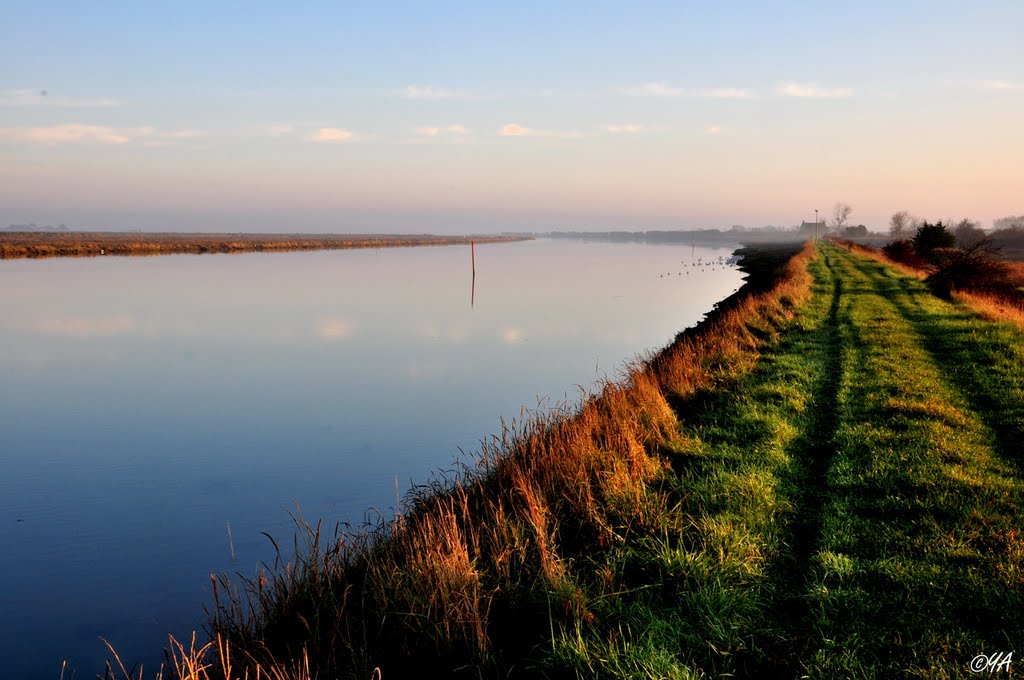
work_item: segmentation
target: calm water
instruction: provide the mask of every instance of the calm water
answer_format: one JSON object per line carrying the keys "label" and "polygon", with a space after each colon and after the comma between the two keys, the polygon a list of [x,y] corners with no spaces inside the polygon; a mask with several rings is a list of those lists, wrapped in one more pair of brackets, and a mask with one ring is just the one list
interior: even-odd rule
{"label": "calm water", "polygon": [[[230,571],[250,575],[273,554],[262,530],[289,544],[296,507],[308,518],[360,522],[372,506],[387,515],[401,492],[500,430],[500,417],[518,417],[520,406],[574,398],[600,374],[615,374],[630,357],[664,345],[742,283],[735,268],[690,266],[690,247],[543,241],[477,247],[476,291],[471,291],[470,252],[463,247],[151,258],[103,258],[0,262],[0,588],[0,656],[6,677],[57,679],[64,657],[87,679],[101,666],[104,636],[127,658],[157,661],[168,632],[183,635],[202,624],[202,605],[210,600],[210,572]],[[729,250],[697,249],[697,258],[729,257]]]}

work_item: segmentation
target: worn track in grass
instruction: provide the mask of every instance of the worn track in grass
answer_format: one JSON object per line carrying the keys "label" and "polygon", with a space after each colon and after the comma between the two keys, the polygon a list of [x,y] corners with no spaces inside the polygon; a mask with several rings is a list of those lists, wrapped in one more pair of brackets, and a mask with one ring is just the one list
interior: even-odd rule
{"label": "worn track in grass", "polygon": [[[969,308],[935,299],[921,282],[875,262],[826,244],[821,257],[811,265],[816,294],[753,369],[693,413],[682,412],[684,440],[690,443],[674,453],[718,461],[703,468],[697,486],[717,479],[702,505],[687,509],[691,516],[725,524],[734,543],[756,543],[766,548],[749,558],[748,570],[759,577],[746,584],[710,569],[705,580],[749,601],[744,611],[713,626],[730,634],[706,639],[704,649],[695,635],[677,652],[694,675],[749,677],[963,677],[976,654],[1012,651],[1024,642],[1024,485],[1024,335],[1019,327],[981,320]],[[737,494],[736,485],[755,474],[761,496]]]}

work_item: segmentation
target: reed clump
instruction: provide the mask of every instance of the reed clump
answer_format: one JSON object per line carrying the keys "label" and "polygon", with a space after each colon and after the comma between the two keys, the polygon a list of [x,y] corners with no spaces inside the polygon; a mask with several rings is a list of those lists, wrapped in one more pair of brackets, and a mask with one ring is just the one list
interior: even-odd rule
{"label": "reed clump", "polygon": [[678,444],[680,425],[674,403],[727,381],[756,361],[759,346],[774,341],[781,325],[811,293],[806,265],[818,252],[811,243],[775,257],[773,271],[732,298],[694,332],[681,334],[671,346],[631,366],[622,380],[608,383],[574,410],[563,407],[523,416],[483,443],[476,461],[407,494],[396,517],[368,529],[335,528],[333,533],[302,521],[289,557],[278,550],[278,561],[251,579],[214,578],[215,601],[208,617],[212,643],[193,651],[175,646],[175,662],[167,666],[168,677],[191,680],[266,677],[419,677],[452,673],[478,677],[537,674],[539,658],[561,632],[595,621],[597,600],[617,597],[628,587],[626,573],[651,566],[611,564],[608,556],[636,543],[678,533],[683,523],[701,520],[684,517],[677,494],[669,493],[671,466],[664,450]]}

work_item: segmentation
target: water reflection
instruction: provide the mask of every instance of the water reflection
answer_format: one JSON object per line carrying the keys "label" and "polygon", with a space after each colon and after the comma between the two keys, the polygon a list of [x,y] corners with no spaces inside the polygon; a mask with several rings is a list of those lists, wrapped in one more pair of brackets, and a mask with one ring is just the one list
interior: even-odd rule
{"label": "water reflection", "polygon": [[[0,482],[0,611],[14,613],[0,621],[0,652],[11,677],[55,678],[66,655],[88,676],[102,660],[101,634],[132,659],[160,652],[166,632],[186,633],[198,625],[211,571],[238,570],[248,575],[272,555],[262,530],[286,540],[292,531],[288,512],[299,506],[307,517],[359,522],[366,508],[394,506],[396,477],[403,490],[498,430],[500,420],[541,399],[575,399],[578,389],[640,352],[663,345],[739,284],[740,275],[731,267],[669,278],[691,249],[666,246],[532,242],[471,248],[471,306],[465,308],[465,248],[0,262],[0,316],[0,414],[5,472]],[[708,260],[729,252],[696,250]]]}

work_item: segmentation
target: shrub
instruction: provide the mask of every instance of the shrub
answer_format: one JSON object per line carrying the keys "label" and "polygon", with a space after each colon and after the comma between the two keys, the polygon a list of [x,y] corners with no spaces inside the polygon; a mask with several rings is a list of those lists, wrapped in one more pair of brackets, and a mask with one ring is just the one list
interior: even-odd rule
{"label": "shrub", "polygon": [[915,251],[920,258],[930,262],[938,249],[954,247],[956,240],[954,235],[941,221],[934,224],[925,221],[918,229],[912,240]]}
{"label": "shrub", "polygon": [[915,249],[913,242],[907,239],[890,242],[881,249],[890,260],[914,267],[921,267],[923,264]]}
{"label": "shrub", "polygon": [[1011,268],[1007,262],[999,257],[999,248],[993,245],[991,238],[983,238],[970,245],[963,248],[945,251],[944,261],[933,270],[925,280],[934,293],[942,297],[949,298],[953,291],[966,291],[986,293],[1004,296],[1012,294],[1015,289]]}

